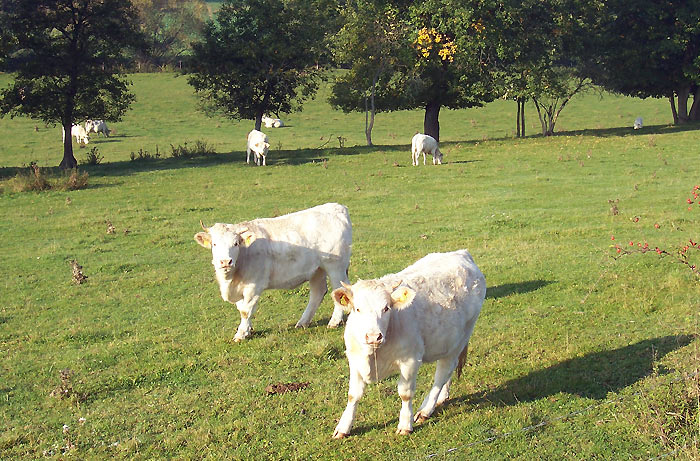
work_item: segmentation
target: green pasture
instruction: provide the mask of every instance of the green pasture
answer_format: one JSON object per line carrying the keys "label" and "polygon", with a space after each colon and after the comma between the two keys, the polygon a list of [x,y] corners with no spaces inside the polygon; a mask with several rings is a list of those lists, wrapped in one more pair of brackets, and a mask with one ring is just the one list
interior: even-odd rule
{"label": "green pasture", "polygon": [[[501,100],[484,107],[440,113],[444,165],[411,167],[409,141],[422,126],[422,111],[378,114],[374,134],[375,147],[364,147],[364,115],[332,111],[326,102],[326,88],[298,114],[280,114],[287,127],[267,130],[272,146],[265,168],[245,164],[245,137],[253,122],[203,117],[185,78],[166,74],[130,75],[137,101],[110,138],[90,137],[104,159],[98,166],[80,165],[89,175],[89,187],[77,191],[11,192],[7,181],[33,161],[46,169],[58,165],[62,157],[60,129],[26,118],[0,118],[0,353],[0,459],[609,459],[696,459],[700,428],[698,395],[700,282],[687,266],[649,252],[613,259],[612,245],[645,242],[672,252],[700,236],[700,207],[689,211],[686,200],[700,180],[700,126],[672,127],[668,102],[590,94],[574,99],[562,114],[555,137],[542,139],[534,107],[527,106],[527,139],[515,139],[515,103]],[[338,441],[330,438],[346,403],[348,372],[341,329],[326,329],[332,306],[327,296],[309,329],[293,328],[306,304],[309,287],[265,293],[253,322],[255,334],[241,344],[232,341],[240,318],[234,306],[221,301],[208,254],[192,240],[200,223],[231,222],[286,213],[330,201],[348,205],[353,225],[352,281],[397,271],[430,252],[468,248],[486,276],[489,290],[472,339],[465,375],[452,386],[451,399],[409,437],[394,435],[400,406],[395,377],[366,389],[351,437]],[[206,157],[171,159],[171,147],[204,140],[219,153]],[[430,386],[434,365],[420,368],[416,408]],[[267,385],[309,383],[295,392],[268,394]],[[72,283],[70,260],[78,261],[87,280],[81,286]],[[129,160],[140,151],[161,155],[153,160]],[[642,131],[630,128],[638,115],[645,118]],[[76,159],[83,160],[88,149],[75,146]],[[690,256],[700,264],[700,250]]]}

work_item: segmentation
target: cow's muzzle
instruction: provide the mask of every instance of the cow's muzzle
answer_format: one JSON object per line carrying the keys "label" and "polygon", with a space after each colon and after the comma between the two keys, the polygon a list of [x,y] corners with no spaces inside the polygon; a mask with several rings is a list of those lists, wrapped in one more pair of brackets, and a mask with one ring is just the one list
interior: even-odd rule
{"label": "cow's muzzle", "polygon": [[367,333],[365,336],[366,345],[367,344],[375,348],[379,347],[384,341],[384,336],[380,333]]}
{"label": "cow's muzzle", "polygon": [[217,268],[227,271],[231,270],[233,267],[233,260],[231,259],[222,259],[224,260],[219,260],[219,262]]}

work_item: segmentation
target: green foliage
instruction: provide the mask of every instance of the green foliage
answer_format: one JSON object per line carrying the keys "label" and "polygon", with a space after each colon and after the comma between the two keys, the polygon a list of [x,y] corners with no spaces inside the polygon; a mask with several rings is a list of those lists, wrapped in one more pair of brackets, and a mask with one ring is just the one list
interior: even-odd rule
{"label": "green foliage", "polygon": [[[678,95],[678,113],[673,115],[677,121],[700,120],[700,100],[697,90],[700,78],[700,0],[673,0],[661,2],[648,0],[631,3],[619,0],[605,2],[605,8],[601,16],[603,20],[599,32],[600,65],[595,75],[595,81],[610,90],[637,97],[672,97]],[[687,108],[688,96],[694,93],[693,108]]]}
{"label": "green foliage", "polygon": [[86,152],[85,160],[83,162],[84,164],[89,165],[97,165],[101,163],[104,158],[99,152],[98,147],[94,146]]}
{"label": "green foliage", "polygon": [[188,76],[188,80],[202,100],[204,109],[211,114],[220,113],[233,119],[254,119],[256,128],[260,130],[261,118],[264,113],[288,113],[300,108],[302,103],[317,91],[321,73],[318,63],[323,50],[326,21],[322,15],[324,10],[316,7],[321,3],[296,0],[279,1],[273,0],[231,0],[222,4],[214,21],[210,21],[205,27],[202,41],[194,44],[192,62],[193,73]]}
{"label": "green foliage", "polygon": [[179,61],[191,53],[191,43],[197,39],[203,28],[205,22],[210,16],[210,11],[206,3],[202,0],[132,0],[139,12],[140,25],[145,41],[145,48],[137,53],[138,68],[142,71],[149,69],[163,69],[167,66],[174,68],[179,65]]}

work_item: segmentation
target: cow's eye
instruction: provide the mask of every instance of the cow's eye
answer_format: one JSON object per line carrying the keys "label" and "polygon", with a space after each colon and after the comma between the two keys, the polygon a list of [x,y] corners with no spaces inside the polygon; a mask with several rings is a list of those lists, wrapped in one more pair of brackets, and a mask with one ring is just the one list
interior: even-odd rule
{"label": "cow's eye", "polygon": [[383,311],[385,313],[389,311],[389,306],[387,305],[383,308],[382,313]]}

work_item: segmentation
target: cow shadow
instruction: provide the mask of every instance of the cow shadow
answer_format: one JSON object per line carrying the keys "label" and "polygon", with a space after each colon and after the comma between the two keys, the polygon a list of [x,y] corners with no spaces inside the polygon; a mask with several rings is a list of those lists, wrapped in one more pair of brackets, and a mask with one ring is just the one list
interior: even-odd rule
{"label": "cow shadow", "polygon": [[523,402],[530,402],[562,393],[598,400],[605,399],[610,392],[615,393],[634,384],[653,373],[667,374],[671,371],[656,363],[664,356],[691,343],[698,336],[692,335],[670,335],[640,341],[620,348],[590,353],[583,356],[565,360],[549,367],[531,372],[524,376],[507,381],[497,388],[447,400],[446,405],[460,405],[513,406]]}
{"label": "cow shadow", "polygon": [[546,280],[536,279],[538,280],[533,280],[515,283],[509,283],[487,288],[486,299],[496,299],[505,297],[516,294],[522,294],[538,290],[555,282]]}

